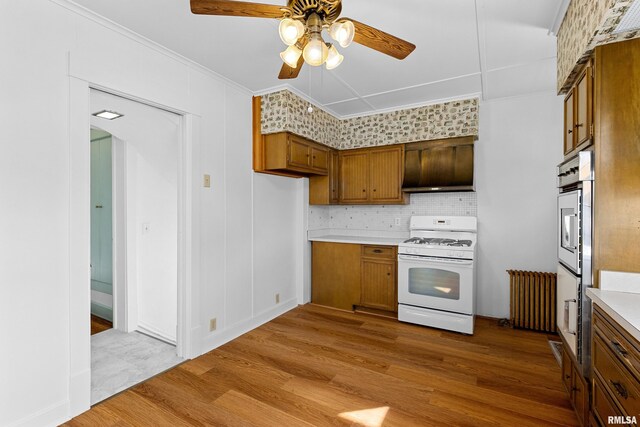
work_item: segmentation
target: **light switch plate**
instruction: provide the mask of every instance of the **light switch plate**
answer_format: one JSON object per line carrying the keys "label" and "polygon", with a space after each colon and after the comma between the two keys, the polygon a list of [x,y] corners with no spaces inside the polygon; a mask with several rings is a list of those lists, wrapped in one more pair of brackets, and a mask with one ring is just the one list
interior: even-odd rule
{"label": "light switch plate", "polygon": [[203,184],[205,188],[210,188],[211,186],[211,178],[209,174],[205,174],[203,180]]}
{"label": "light switch plate", "polygon": [[211,319],[210,320],[210,330],[211,332],[216,330],[217,326],[217,318],[213,318]]}

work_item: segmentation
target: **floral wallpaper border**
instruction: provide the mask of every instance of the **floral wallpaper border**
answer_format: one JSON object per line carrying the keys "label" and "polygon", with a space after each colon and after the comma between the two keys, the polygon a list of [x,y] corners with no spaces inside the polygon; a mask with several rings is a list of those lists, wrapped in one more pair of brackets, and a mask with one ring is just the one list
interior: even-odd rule
{"label": "floral wallpaper border", "polygon": [[636,30],[619,33],[613,33],[634,0],[572,0],[558,34],[558,94],[564,94],[569,90],[577,78],[582,65],[587,62],[597,46],[640,37],[640,31]]}
{"label": "floral wallpaper border", "polygon": [[287,89],[262,96],[262,133],[267,134],[288,131],[338,149],[347,149],[395,144],[446,138],[478,135],[478,116],[479,100],[475,98],[383,113],[341,120],[314,105],[311,114],[307,110],[310,104]]}

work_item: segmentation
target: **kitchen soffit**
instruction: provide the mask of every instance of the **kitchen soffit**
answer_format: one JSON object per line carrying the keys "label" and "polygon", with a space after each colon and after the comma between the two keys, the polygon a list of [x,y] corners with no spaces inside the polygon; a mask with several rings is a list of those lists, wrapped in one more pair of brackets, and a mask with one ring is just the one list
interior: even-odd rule
{"label": "kitchen soffit", "polygon": [[[479,95],[486,99],[540,91],[555,91],[555,74],[547,72],[549,62],[556,59],[556,38],[549,34],[561,9],[559,0],[407,0],[400,2],[385,0],[343,0],[343,15],[377,27],[416,44],[417,50],[402,62],[356,44],[345,49],[345,60],[340,67],[332,71],[306,66],[298,79],[286,82],[276,79],[281,63],[278,53],[284,49],[277,32],[278,20],[191,15],[188,0],[100,0],[74,0],[80,5],[232,80],[255,93],[264,93],[282,88],[292,88],[338,116],[352,116],[438,101]],[[282,4],[286,1],[265,0],[264,3]],[[522,74],[522,69],[535,71]]]}

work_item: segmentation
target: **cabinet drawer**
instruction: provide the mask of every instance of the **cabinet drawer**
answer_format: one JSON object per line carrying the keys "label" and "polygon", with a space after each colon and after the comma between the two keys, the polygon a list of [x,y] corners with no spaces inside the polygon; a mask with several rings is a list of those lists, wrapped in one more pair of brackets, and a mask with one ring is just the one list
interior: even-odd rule
{"label": "cabinet drawer", "polygon": [[571,394],[572,384],[572,369],[573,365],[565,347],[563,344],[562,359],[562,379],[566,389]]}
{"label": "cabinet drawer", "polygon": [[623,414],[611,400],[604,386],[597,375],[595,376],[593,382],[592,409],[595,417],[602,426],[608,426],[608,417],[613,416],[622,416]]}
{"label": "cabinet drawer", "polygon": [[364,257],[381,258],[391,259],[395,259],[396,254],[395,253],[395,248],[388,246],[375,246],[363,245],[362,250],[362,254]]}
{"label": "cabinet drawer", "polygon": [[616,358],[607,345],[602,339],[599,333],[595,333],[593,341],[593,361],[594,371],[601,376],[609,393],[622,409],[628,414],[640,414],[640,392],[637,387],[637,382],[629,373],[626,369]]}
{"label": "cabinet drawer", "polygon": [[635,376],[637,380],[640,380],[640,353],[632,341],[626,337],[622,332],[617,331],[609,317],[595,305],[594,310],[593,322],[595,331],[599,334],[611,351],[630,372]]}

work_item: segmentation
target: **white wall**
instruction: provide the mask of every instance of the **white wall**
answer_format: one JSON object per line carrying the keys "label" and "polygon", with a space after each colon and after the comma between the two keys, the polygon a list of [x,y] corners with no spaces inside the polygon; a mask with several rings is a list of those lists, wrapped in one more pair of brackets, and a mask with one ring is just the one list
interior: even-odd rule
{"label": "white wall", "polygon": [[[190,238],[187,278],[194,284],[187,298],[192,329],[188,331],[189,353],[195,356],[295,306],[296,284],[282,277],[296,277],[296,261],[283,262],[283,254],[291,255],[300,215],[283,215],[285,209],[300,209],[300,183],[268,176],[255,176],[251,170],[251,97],[248,92],[187,61],[60,0],[2,1],[0,5],[0,49],[3,53],[0,112],[0,126],[3,131],[0,161],[0,242],[0,338],[3,349],[0,353],[0,425],[54,425],[87,408],[88,400],[78,403],[75,396],[87,387],[89,359],[89,299],[88,252],[88,211],[78,216],[74,200],[89,187],[74,176],[85,172],[74,141],[89,141],[88,92],[83,92],[86,83],[185,113],[193,143],[188,152],[188,190],[193,214],[187,219]],[[82,282],[86,277],[86,289],[78,294],[69,292],[77,277]],[[212,174],[212,188],[202,189],[202,173]],[[78,307],[86,308],[87,318],[71,322]],[[74,261],[69,253],[80,255],[81,270],[70,268]],[[218,318],[218,330],[209,333],[208,318]],[[273,295],[279,291],[282,302],[276,306]],[[277,197],[270,199],[261,191],[274,191]],[[278,269],[277,274],[263,274],[265,269]],[[263,240],[277,236],[272,243]]]}
{"label": "white wall", "polygon": [[127,276],[127,292],[136,296],[130,299],[128,331],[141,330],[164,339],[175,342],[177,321],[178,206],[178,169],[181,140],[181,119],[179,115],[92,89],[90,104],[92,113],[108,109],[125,115],[115,120],[107,120],[96,117],[91,118],[92,126],[107,131],[116,138],[116,144],[122,144],[125,151],[125,173],[126,221],[127,239],[125,252],[129,269]]}
{"label": "white wall", "polygon": [[552,93],[545,93],[481,102],[479,138],[475,149],[476,183],[478,210],[478,239],[477,312],[482,315],[501,318],[509,317],[509,281],[506,269],[555,272],[557,263],[555,210],[557,193],[555,176],[557,164],[562,161],[563,109],[562,98]]}

